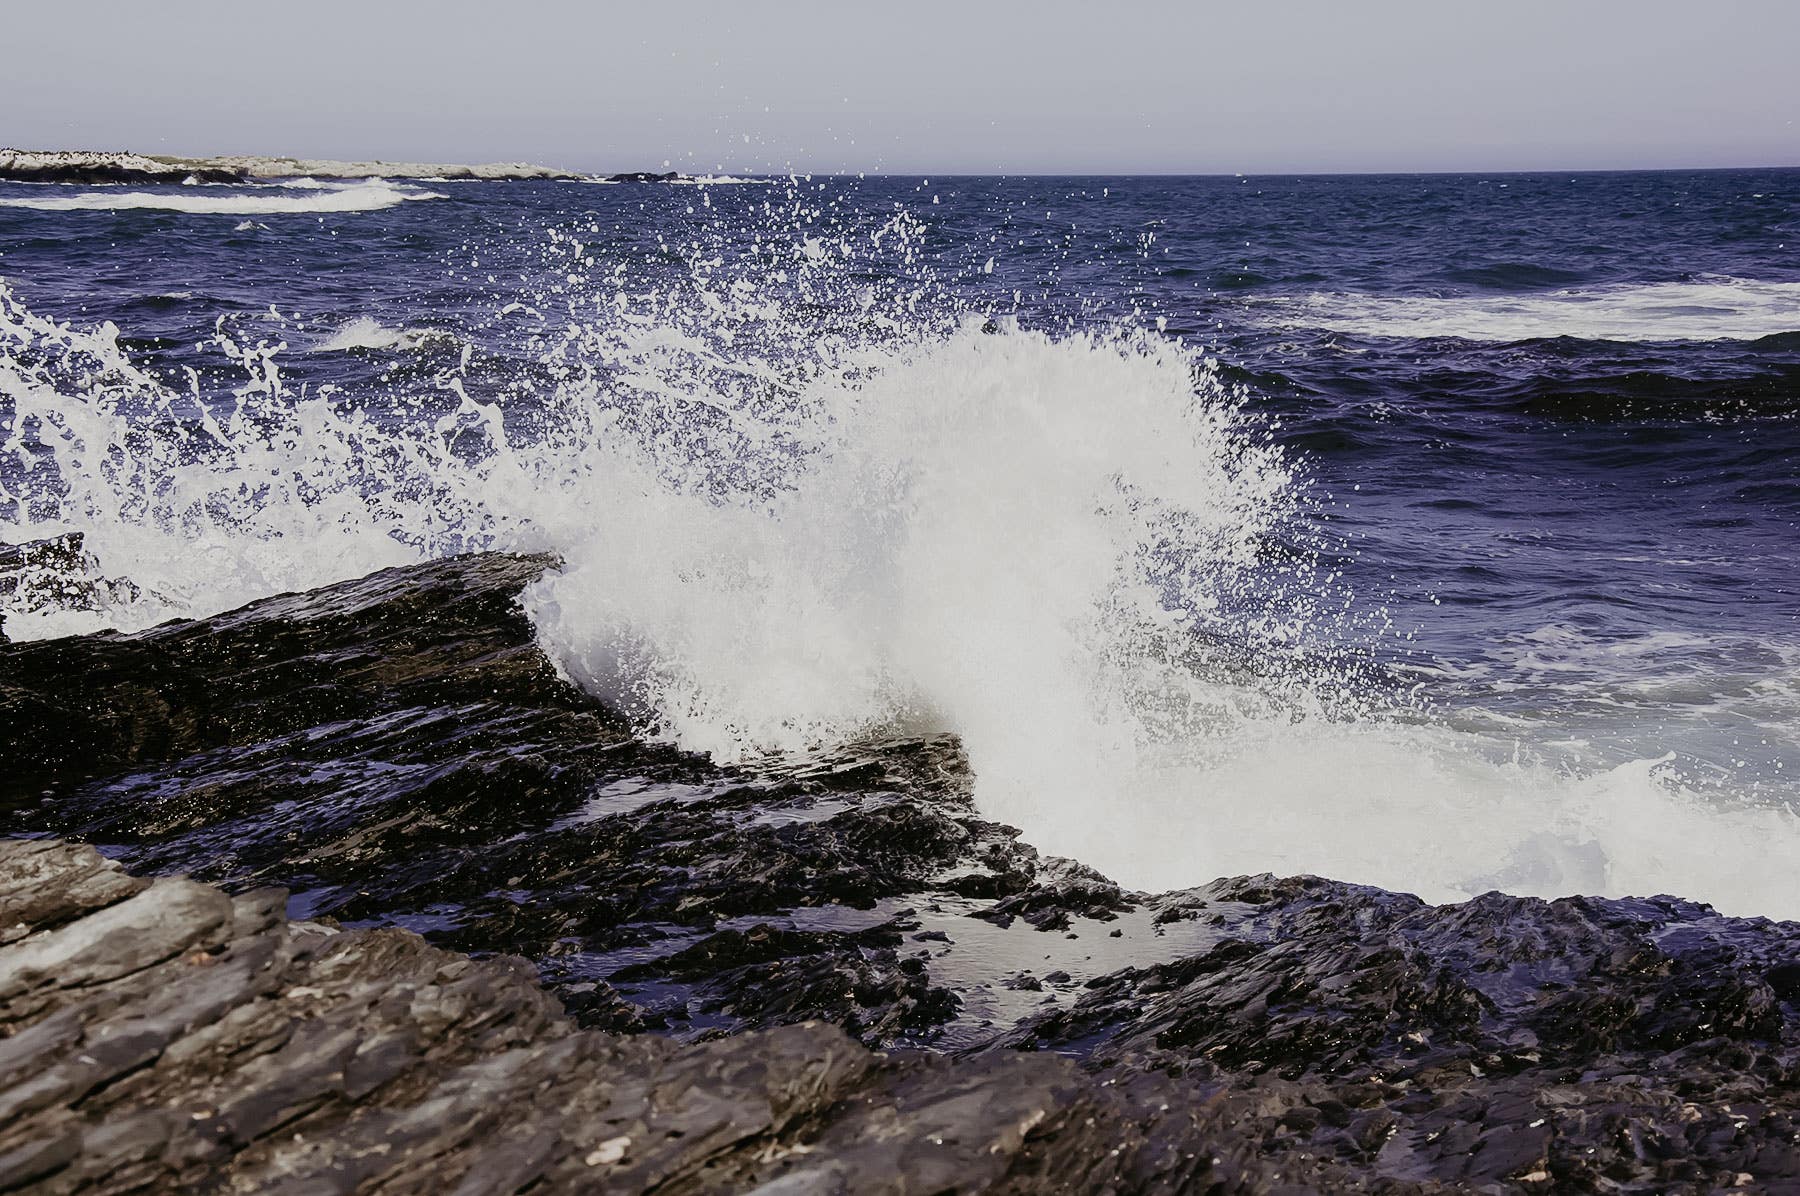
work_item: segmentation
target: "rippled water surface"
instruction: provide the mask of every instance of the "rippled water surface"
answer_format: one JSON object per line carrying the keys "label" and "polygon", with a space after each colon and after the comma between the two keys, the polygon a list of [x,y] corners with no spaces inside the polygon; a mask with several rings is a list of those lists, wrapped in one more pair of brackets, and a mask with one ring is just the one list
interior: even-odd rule
{"label": "rippled water surface", "polygon": [[1800,171],[1274,178],[795,179],[709,186],[453,183],[134,188],[0,185],[0,541],[84,529],[101,575],[131,580],[88,610],[15,593],[9,633],[45,635],[197,614],[421,556],[481,547],[554,547],[568,568],[527,597],[547,647],[572,676],[633,710],[647,729],[725,759],[816,746],[898,727],[955,730],[967,743],[982,803],[1041,842],[1146,888],[1191,884],[1225,872],[1311,870],[1450,898],[1494,886],[1528,892],[1679,890],[1741,912],[1800,913],[1789,878],[1800,854]]}

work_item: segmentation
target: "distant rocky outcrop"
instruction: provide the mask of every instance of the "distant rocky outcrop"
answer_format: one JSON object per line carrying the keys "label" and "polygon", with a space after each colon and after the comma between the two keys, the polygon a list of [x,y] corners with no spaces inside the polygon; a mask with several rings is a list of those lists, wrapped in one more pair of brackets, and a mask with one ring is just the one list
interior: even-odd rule
{"label": "distant rocky outcrop", "polygon": [[0,150],[0,180],[46,183],[118,184],[179,184],[191,177],[200,182],[241,182],[244,178],[242,173],[232,169],[195,162],[178,164],[170,160],[125,152],[56,151],[27,151],[7,148]]}
{"label": "distant rocky outcrop", "polygon": [[320,179],[347,180],[378,178],[503,181],[534,180],[572,180],[586,177],[576,173],[529,163],[496,163],[469,165],[436,163],[373,161],[355,162],[331,160],[251,156],[225,156],[199,160],[217,168],[238,171],[248,180],[275,180],[308,177]]}
{"label": "distant rocky outcrop", "polygon": [[0,1190],[392,1191],[851,1192],[1752,1192],[1800,1188],[1800,924],[1728,917],[1678,897],[1529,899],[1492,894],[1454,907],[1322,878],[1237,877],[1159,896],[1130,892],[1074,861],[1046,857],[976,809],[961,748],[952,737],[895,740],[731,770],[637,735],[623,716],[561,679],[516,599],[554,558],[484,554],[422,564],[147,632],[0,645],[0,832],[101,842],[116,863],[43,839],[0,847]]}
{"label": "distant rocky outcrop", "polygon": [[186,182],[237,183],[311,178],[324,180],[405,179],[514,181],[519,180],[573,180],[587,177],[576,173],[527,163],[500,163],[476,165],[377,161],[356,162],[333,160],[236,155],[196,158],[116,152],[72,151],[33,151],[0,148],[0,179],[31,182],[165,184]]}

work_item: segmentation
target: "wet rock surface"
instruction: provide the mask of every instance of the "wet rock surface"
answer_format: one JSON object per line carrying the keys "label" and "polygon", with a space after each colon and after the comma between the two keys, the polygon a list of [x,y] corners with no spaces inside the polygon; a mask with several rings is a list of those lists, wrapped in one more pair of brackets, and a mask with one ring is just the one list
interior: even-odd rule
{"label": "wet rock surface", "polygon": [[[563,682],[539,650],[516,598],[553,560],[489,554],[421,565],[141,633],[0,646],[0,831],[92,842],[141,879],[69,847],[7,847],[0,932],[0,1051],[37,1050],[19,1076],[65,1075],[0,1154],[63,1161],[29,1182],[78,1190],[118,1143],[159,1141],[145,1184],[296,1182],[309,1191],[469,1182],[471,1192],[595,1184],[590,1155],[616,1190],[924,1191],[1195,1190],[1783,1191],[1800,1184],[1800,924],[1726,918],[1679,898],[1534,900],[1491,895],[1456,907],[1318,878],[1239,877],[1160,897],[1130,893],[1075,862],[1046,858],[974,809],[961,750],[950,738],[896,741],[732,771],[638,738],[618,715]],[[287,1046],[182,1046],[186,1015],[142,1007],[253,956],[281,977],[201,998],[279,1019],[302,1054],[269,1072]],[[449,1020],[404,1020],[442,969],[468,979]],[[132,1063],[112,1073],[76,1030],[117,1016]],[[658,1129],[673,1107],[710,1107],[740,1132]],[[262,1111],[200,1132],[239,1097]],[[665,1074],[684,1096],[646,1096]]]}

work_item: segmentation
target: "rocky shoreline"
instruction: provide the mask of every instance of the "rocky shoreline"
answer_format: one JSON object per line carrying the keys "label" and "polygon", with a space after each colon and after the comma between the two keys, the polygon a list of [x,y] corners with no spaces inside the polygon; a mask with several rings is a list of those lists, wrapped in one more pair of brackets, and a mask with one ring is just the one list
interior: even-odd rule
{"label": "rocky shoreline", "polygon": [[539,181],[674,182],[687,177],[675,172],[631,172],[598,176],[527,163],[452,164],[378,161],[351,161],[246,155],[196,157],[91,151],[32,151],[0,147],[0,181],[47,183],[160,185],[187,183],[242,183],[275,182],[305,178],[333,181],[388,179],[444,181]]}
{"label": "rocky shoreline", "polygon": [[0,840],[0,1033],[0,1189],[57,1192],[173,1191],[494,1193],[519,1191],[800,1192],[883,1190],[1095,1191],[1125,1185],[1237,1191],[1255,1187],[1256,1164],[1223,1159],[1171,1083],[1148,1078],[1123,1086],[1095,1085],[1065,1059],[1004,1053],[973,1061],[873,1054],[830,1025],[808,1022],[686,1046],[652,1036],[624,1037],[578,1030],[517,959],[472,960],[433,948],[404,930],[352,930],[286,919],[280,889],[231,896],[192,881],[131,879],[86,846]]}
{"label": "rocky shoreline", "polygon": [[[0,834],[0,903],[0,1070],[16,1110],[0,1122],[0,1190],[103,1191],[202,1185],[235,1190],[466,1190],[771,1191],[1784,1191],[1800,1186],[1800,924],[1726,917],[1679,898],[1540,900],[1491,895],[1454,907],[1320,878],[1239,877],[1159,896],[1126,891],[1076,862],[1045,857],[975,809],[960,747],[950,738],[876,742],[824,756],[729,770],[635,736],[624,720],[556,675],[515,599],[554,559],[486,553],[415,566],[148,632],[0,645]],[[80,548],[8,559],[78,560]]]}

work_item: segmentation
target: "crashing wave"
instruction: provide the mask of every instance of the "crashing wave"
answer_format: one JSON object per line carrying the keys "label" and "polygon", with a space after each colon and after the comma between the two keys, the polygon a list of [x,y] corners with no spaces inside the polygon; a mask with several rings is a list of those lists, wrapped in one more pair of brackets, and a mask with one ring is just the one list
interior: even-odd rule
{"label": "crashing wave", "polygon": [[21,634],[144,624],[474,547],[554,548],[568,564],[526,599],[545,646],[570,675],[610,699],[649,733],[733,761],[903,729],[954,731],[968,751],[983,812],[1019,825],[1040,848],[1076,856],[1135,886],[1163,889],[1245,870],[1312,871],[1453,900],[1495,887],[1525,894],[1683,892],[1744,912],[1799,916],[1800,828],[1787,810],[1692,787],[1675,760],[1569,757],[1556,724],[1485,733],[1429,713],[1334,649],[1334,577],[1292,544],[1304,494],[1294,469],[1202,359],[1168,340],[1122,329],[1053,335],[971,318],[912,278],[871,284],[853,266],[870,239],[903,256],[919,227],[899,217],[864,241],[810,231],[769,260],[690,252],[691,277],[628,290],[600,263],[588,289],[569,290],[589,251],[584,238],[554,232],[557,288],[528,299],[568,320],[541,343],[544,391],[490,401],[470,393],[466,353],[393,411],[285,383],[278,345],[219,326],[214,345],[246,378],[227,398],[171,389],[127,358],[112,327],[81,331],[35,316],[0,289],[0,391],[8,402],[0,539],[37,539],[76,529],[109,576],[132,577],[144,596],[103,611],[20,611]]}

